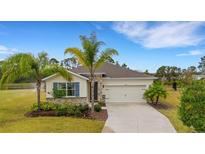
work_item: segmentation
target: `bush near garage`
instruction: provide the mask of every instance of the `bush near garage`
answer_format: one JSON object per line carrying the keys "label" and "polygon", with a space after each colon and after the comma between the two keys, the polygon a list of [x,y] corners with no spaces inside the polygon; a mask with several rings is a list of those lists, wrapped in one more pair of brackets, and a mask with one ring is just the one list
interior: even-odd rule
{"label": "bush near garage", "polygon": [[153,104],[158,104],[160,97],[166,98],[167,96],[167,92],[164,87],[162,83],[158,81],[158,82],[153,83],[145,92],[144,95],[144,97],[147,101],[149,103],[151,102]]}

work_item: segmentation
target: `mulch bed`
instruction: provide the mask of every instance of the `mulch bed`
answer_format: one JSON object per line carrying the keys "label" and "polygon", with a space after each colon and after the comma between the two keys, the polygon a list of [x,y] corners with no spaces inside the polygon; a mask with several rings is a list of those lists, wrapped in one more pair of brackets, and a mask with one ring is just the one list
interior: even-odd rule
{"label": "mulch bed", "polygon": [[[84,117],[77,117],[77,118],[92,119],[103,121],[106,121],[108,117],[107,110],[105,109],[103,109],[99,112],[93,112],[95,113],[88,112],[88,114]],[[50,116],[54,117],[55,116],[57,117],[58,116],[56,112],[54,111],[35,111],[31,112],[27,112],[25,115],[25,116],[30,117]],[[72,116],[68,116],[66,117],[70,117]],[[73,115],[72,117],[74,117]]]}
{"label": "mulch bed", "polygon": [[89,113],[89,117],[91,117],[97,120],[106,121],[108,117],[107,110],[105,109],[103,109],[99,112],[95,112],[92,114],[93,113]]}
{"label": "mulch bed", "polygon": [[164,110],[169,109],[174,107],[169,104],[164,103],[160,103],[156,104],[148,103],[148,104],[157,109],[166,109]]}
{"label": "mulch bed", "polygon": [[46,116],[57,116],[57,113],[54,111],[30,111],[32,112],[28,112],[24,115],[28,117],[33,117]]}

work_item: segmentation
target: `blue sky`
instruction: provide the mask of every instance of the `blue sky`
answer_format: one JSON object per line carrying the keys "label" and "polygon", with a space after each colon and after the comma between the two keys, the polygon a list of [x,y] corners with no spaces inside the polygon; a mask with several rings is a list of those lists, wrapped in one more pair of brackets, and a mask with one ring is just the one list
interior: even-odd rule
{"label": "blue sky", "polygon": [[120,55],[113,58],[121,63],[126,63],[132,69],[143,71],[147,68],[150,72],[154,72],[159,67],[163,65],[177,66],[182,68],[186,68],[192,65],[197,66],[200,59],[205,53],[205,22],[0,22],[0,60],[4,59],[13,53],[24,52],[29,52],[35,54],[43,50],[49,53],[49,57],[54,57],[60,60],[64,59],[64,50],[68,47],[81,47],[79,35],[88,35],[94,31],[97,33],[98,39],[103,41],[107,44],[103,48],[109,47],[117,49]]}

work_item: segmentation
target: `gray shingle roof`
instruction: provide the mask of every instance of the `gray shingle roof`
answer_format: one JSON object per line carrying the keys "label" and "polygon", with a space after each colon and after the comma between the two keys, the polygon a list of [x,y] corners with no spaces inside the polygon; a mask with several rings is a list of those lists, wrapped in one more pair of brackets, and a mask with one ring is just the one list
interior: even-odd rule
{"label": "gray shingle roof", "polygon": [[[97,70],[96,71],[97,74],[103,74],[106,76],[104,77],[117,78],[127,78],[144,77],[153,77],[144,73],[128,69],[121,67],[120,66],[109,63],[106,63]],[[74,71],[72,72],[77,73],[83,75],[89,74],[88,70],[86,69],[82,66],[78,66],[77,68],[72,68],[71,71]]]}

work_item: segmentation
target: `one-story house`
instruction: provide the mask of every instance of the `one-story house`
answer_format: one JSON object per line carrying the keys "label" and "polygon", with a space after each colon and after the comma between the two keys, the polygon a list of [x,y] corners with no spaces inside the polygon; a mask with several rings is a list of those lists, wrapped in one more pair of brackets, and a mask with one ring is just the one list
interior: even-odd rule
{"label": "one-story house", "polygon": [[[95,74],[94,93],[94,97],[95,101],[103,101],[107,103],[130,103],[137,102],[135,103],[144,102],[143,95],[144,91],[152,84],[155,77],[136,71],[132,70],[116,65],[109,63],[105,63],[100,69],[96,70]],[[89,102],[91,98],[91,91],[89,79],[89,71],[82,66],[78,66],[78,67],[68,70],[73,76],[73,80],[70,82],[66,81],[63,77],[58,74],[54,74],[42,80],[45,81],[46,93],[46,97],[48,101],[63,102],[78,102],[76,103],[85,102]],[[53,93],[53,88],[65,92],[65,96],[61,98],[54,98]]]}

